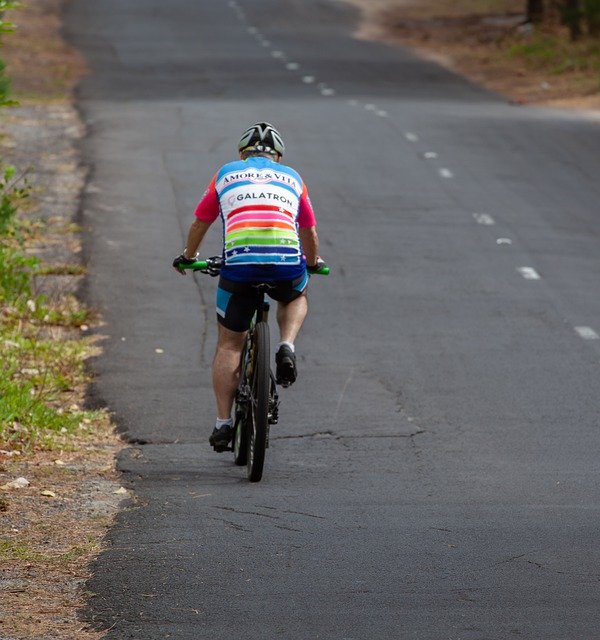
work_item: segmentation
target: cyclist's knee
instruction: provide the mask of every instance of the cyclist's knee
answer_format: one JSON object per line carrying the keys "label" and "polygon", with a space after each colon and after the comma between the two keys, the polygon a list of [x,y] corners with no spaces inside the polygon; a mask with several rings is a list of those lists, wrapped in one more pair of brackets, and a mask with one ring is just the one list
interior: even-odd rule
{"label": "cyclist's knee", "polygon": [[217,344],[217,349],[232,350],[242,350],[247,332],[245,331],[237,332],[239,331],[233,331],[219,324]]}

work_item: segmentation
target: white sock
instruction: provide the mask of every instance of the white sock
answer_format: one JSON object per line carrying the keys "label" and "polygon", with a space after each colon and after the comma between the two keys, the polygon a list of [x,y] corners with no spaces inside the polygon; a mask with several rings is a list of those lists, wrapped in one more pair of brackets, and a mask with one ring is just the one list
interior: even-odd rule
{"label": "white sock", "polygon": [[295,352],[295,347],[293,343],[282,341],[277,346],[277,352],[280,348],[280,347],[285,345],[285,346],[289,347],[292,352]]}
{"label": "white sock", "polygon": [[216,429],[220,429],[224,426],[233,426],[233,422],[232,418],[223,419],[217,418],[216,421],[215,425]]}

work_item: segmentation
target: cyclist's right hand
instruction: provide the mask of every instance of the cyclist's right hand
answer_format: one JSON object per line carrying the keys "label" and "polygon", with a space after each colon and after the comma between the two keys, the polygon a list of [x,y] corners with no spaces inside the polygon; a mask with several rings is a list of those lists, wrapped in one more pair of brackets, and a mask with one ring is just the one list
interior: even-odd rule
{"label": "cyclist's right hand", "polygon": [[309,274],[313,273],[318,273],[319,271],[327,266],[325,262],[322,258],[318,257],[317,258],[316,263],[313,265],[307,265],[307,270]]}

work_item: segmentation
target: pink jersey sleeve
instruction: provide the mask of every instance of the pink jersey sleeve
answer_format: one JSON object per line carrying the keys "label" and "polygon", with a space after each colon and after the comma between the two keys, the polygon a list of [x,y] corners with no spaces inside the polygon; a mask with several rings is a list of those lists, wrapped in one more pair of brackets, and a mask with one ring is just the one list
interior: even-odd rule
{"label": "pink jersey sleeve", "polygon": [[200,220],[209,223],[214,222],[219,215],[220,211],[219,201],[215,186],[216,184],[216,174],[209,184],[201,200],[197,206],[195,212],[195,217]]}
{"label": "pink jersey sleeve", "polygon": [[308,228],[316,226],[316,220],[306,185],[303,185],[303,189],[299,205],[299,211],[297,220],[299,228]]}

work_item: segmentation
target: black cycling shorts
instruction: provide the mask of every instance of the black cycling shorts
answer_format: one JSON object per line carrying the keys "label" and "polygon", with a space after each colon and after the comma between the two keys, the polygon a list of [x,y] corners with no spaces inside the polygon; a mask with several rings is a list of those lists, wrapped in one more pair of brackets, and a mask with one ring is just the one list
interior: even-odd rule
{"label": "black cycling shorts", "polygon": [[[220,277],[216,298],[216,309],[218,322],[228,329],[238,332],[242,332],[249,329],[260,294],[255,283],[237,282]],[[279,302],[288,303],[300,297],[307,288],[309,278],[307,272],[295,280],[274,281],[259,283],[268,287],[265,292],[270,298]]]}

